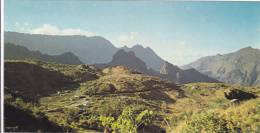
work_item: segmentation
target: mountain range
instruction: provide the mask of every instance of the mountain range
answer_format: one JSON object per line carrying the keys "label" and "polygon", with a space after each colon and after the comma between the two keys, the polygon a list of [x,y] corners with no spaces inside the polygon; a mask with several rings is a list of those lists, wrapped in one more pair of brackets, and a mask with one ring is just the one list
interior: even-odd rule
{"label": "mountain range", "polygon": [[[179,67],[164,60],[159,56],[149,47],[144,47],[139,44],[130,48],[125,46],[120,48],[115,47],[111,42],[102,37],[97,36],[89,37],[77,35],[69,36],[45,35],[30,34],[13,32],[5,32],[5,43],[10,43],[21,46],[18,51],[24,51],[27,55],[34,56],[41,59],[47,59],[53,61],[53,60],[60,63],[64,63],[63,57],[66,57],[65,60],[74,60],[71,62],[64,62],[70,64],[80,64],[80,62],[87,64],[94,64],[99,67],[103,67],[122,65],[149,75],[157,76],[172,80],[178,83],[203,82],[218,82],[218,81],[232,84],[249,85],[260,85],[260,60],[260,50],[249,47],[244,48],[232,53],[222,55],[208,56],[200,59],[185,66]],[[6,52],[6,57],[10,58],[15,55],[15,50],[8,55]],[[28,50],[32,52],[31,54],[28,54]],[[23,50],[25,46],[27,50]]]}
{"label": "mountain range", "polygon": [[187,65],[183,66],[183,68],[193,68],[204,74],[223,82],[232,84],[251,85],[260,85],[260,51],[259,49],[255,49],[251,47],[246,47],[232,53],[221,55],[219,54],[214,56],[210,56],[204,57]]}
{"label": "mountain range", "polygon": [[[184,69],[161,59],[151,48],[138,45],[131,48],[124,47],[120,48],[103,63],[95,63],[88,66],[78,58],[78,56],[69,50],[59,54],[47,54],[39,50],[32,50],[23,45],[9,43],[5,39],[5,59],[11,60],[5,60],[4,79],[4,107],[5,131],[10,132],[130,132],[145,132],[149,133],[168,132],[191,132],[195,131],[216,132],[257,132],[259,123],[254,121],[259,121],[259,111],[258,106],[260,93],[259,91],[260,87],[254,86],[247,87],[243,86],[221,83],[217,80],[208,76],[213,76],[220,71],[219,75],[224,76],[226,71],[230,71],[231,77],[222,80],[222,83],[232,79],[236,83],[243,84],[247,82],[239,82],[239,76],[245,77],[241,73],[249,77],[251,85],[257,85],[259,80],[258,71],[259,73],[259,50],[248,47],[233,53],[208,57],[201,61],[201,67],[194,67],[196,63],[185,66]],[[138,53],[136,49],[146,52],[153,51],[147,54],[140,52]],[[136,123],[141,121],[147,124],[136,125]],[[96,54],[101,54],[105,51],[96,51]],[[147,60],[150,55],[153,60]],[[88,56],[83,57],[88,61]],[[158,71],[158,64],[161,63]],[[29,58],[37,60],[27,60]],[[156,64],[151,64],[156,60]],[[222,69],[217,68],[222,65]],[[217,73],[212,73],[216,69]],[[208,70],[203,74],[203,70]],[[13,129],[9,127],[18,127]],[[202,70],[200,72],[195,69]]]}
{"label": "mountain range", "polygon": [[101,63],[105,63],[111,60],[113,56],[118,49],[109,41],[104,38],[99,36],[89,37],[77,35],[69,36],[48,35],[32,34],[21,33],[13,32],[5,32],[4,36],[5,38],[5,42],[6,42],[26,47],[30,50],[43,52],[41,53],[45,54],[54,55],[61,54],[68,51],[73,53],[77,56],[78,56],[81,61],[87,64]]}
{"label": "mountain range", "polygon": [[83,63],[88,64],[107,63],[111,61],[113,56],[119,49],[123,49],[126,51],[131,51],[135,52],[136,56],[144,61],[148,66],[148,67],[158,71],[160,70],[160,66],[165,61],[155,53],[152,49],[148,47],[144,48],[144,47],[140,45],[136,45],[130,48],[126,47],[119,48],[115,47],[112,43],[104,38],[99,36],[89,37],[77,35],[69,36],[47,35],[33,34],[13,32],[4,32],[5,42],[6,42],[26,47],[30,50],[43,52],[41,53],[46,54],[53,55],[57,54],[61,54],[69,51],[75,54]]}
{"label": "mountain range", "polygon": [[[63,60],[70,60],[72,64],[80,64],[81,59],[83,63],[90,64],[94,64],[100,68],[111,67],[122,65],[136,71],[146,74],[160,77],[180,83],[201,82],[214,82],[216,81],[198,72],[194,73],[194,69],[192,75],[189,74],[190,70],[188,71],[184,71],[177,67],[175,72],[171,66],[169,69],[165,67],[165,61],[160,57],[149,47],[144,47],[139,44],[134,46],[130,48],[125,46],[121,48],[117,48],[111,43],[102,37],[69,36],[61,36],[39,35],[26,34],[22,33],[10,32],[5,32],[5,41],[7,45],[6,48],[6,58],[13,59],[21,59],[31,57],[45,61],[55,61],[59,63],[71,64],[68,62],[64,62],[59,58],[57,58],[61,56],[52,56],[45,54],[58,54],[62,52],[67,52],[69,51],[76,55],[71,55],[71,58],[66,58]],[[160,73],[161,69],[167,69],[168,74]],[[13,43],[20,46],[9,45],[10,43]],[[176,75],[180,75],[179,76],[177,80]],[[19,51],[17,55],[15,51]],[[168,63],[167,65],[172,66]],[[77,55],[79,58],[78,60]]]}
{"label": "mountain range", "polygon": [[140,59],[139,59],[133,51],[126,52],[125,50],[121,49],[114,55],[112,61],[106,64],[96,64],[96,66],[103,69],[103,68],[119,66],[123,66],[135,71],[152,76],[156,76],[165,79],[173,81],[176,83],[183,83],[202,82],[220,82],[203,74],[194,69],[183,70],[177,66],[174,65],[168,62],[163,62],[161,67],[160,68],[160,72],[158,72],[152,69],[147,68],[147,65]]}
{"label": "mountain range", "polygon": [[42,54],[41,52],[37,51],[31,51],[25,47],[16,45],[14,44],[9,43],[5,43],[5,47],[4,48],[5,52],[4,54],[4,58],[8,60],[9,59],[16,60],[31,59],[35,59],[50,62],[52,62],[64,64],[83,64],[83,62],[79,60],[77,56],[70,52],[66,52],[59,55],[52,55]]}

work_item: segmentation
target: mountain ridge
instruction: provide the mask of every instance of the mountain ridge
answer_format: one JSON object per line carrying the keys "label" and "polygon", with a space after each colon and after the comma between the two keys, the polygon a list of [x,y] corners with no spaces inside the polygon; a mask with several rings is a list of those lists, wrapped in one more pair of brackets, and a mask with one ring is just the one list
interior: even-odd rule
{"label": "mountain ridge", "polygon": [[[52,55],[56,54],[60,54],[68,51],[73,53],[77,56],[78,56],[80,60],[87,64],[91,64],[96,62],[103,63],[107,62],[112,59],[112,55],[117,51],[117,48],[108,40],[103,37],[100,36],[88,37],[80,35],[75,35],[71,36],[65,35],[58,35],[60,36],[54,35],[30,34],[26,33],[10,32],[4,32],[5,42],[7,42],[20,45],[21,46],[27,47],[29,50],[38,51],[42,52],[44,54],[48,54]],[[105,48],[106,52],[99,53],[96,51],[104,51]]]}
{"label": "mountain ridge", "polygon": [[14,59],[18,60],[25,59],[35,59],[44,61],[53,62],[64,64],[82,64],[84,63],[80,61],[77,56],[70,52],[65,52],[61,54],[57,55],[53,55],[43,54],[39,51],[30,51],[28,48],[21,46],[9,43],[5,43],[4,46],[5,44],[4,50],[5,48],[4,58],[8,60],[9,59]]}
{"label": "mountain ridge", "polygon": [[234,52],[221,55],[209,56],[204,57],[197,60],[189,64],[184,66],[183,68],[193,68],[199,71],[200,72],[217,79],[220,81],[227,83],[233,84],[248,85],[259,85],[260,83],[260,50],[250,47],[245,47]]}
{"label": "mountain ridge", "polygon": [[149,47],[144,47],[139,44],[135,45],[131,48],[125,47],[118,48],[108,40],[101,36],[88,37],[81,35],[51,35],[37,34],[21,33],[9,31],[5,31],[4,35],[6,43],[11,43],[26,47],[30,50],[35,51],[39,51],[44,54],[54,55],[57,54],[61,54],[68,51],[73,53],[78,56],[80,60],[86,64],[99,64],[106,63],[111,61],[113,56],[118,50],[123,49],[127,51],[134,51],[137,57],[138,57],[144,61],[148,67],[158,71],[160,70],[160,67],[164,60],[159,56]]}
{"label": "mountain ridge", "polygon": [[160,68],[162,64],[164,61],[161,57],[156,54],[150,47],[143,47],[142,45],[138,44],[135,45],[130,48],[126,46],[125,46],[120,49],[124,49],[126,51],[134,51],[137,57],[138,57],[144,61],[148,67],[149,68],[153,69],[157,71],[160,71]]}

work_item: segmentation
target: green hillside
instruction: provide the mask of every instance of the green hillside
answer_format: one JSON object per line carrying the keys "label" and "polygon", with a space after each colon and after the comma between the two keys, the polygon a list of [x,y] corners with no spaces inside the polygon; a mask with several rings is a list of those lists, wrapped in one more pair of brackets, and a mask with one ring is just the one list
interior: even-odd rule
{"label": "green hillside", "polygon": [[[30,111],[29,115],[35,117],[44,116],[45,120],[62,128],[63,132],[69,131],[74,132],[146,132],[150,133],[167,132],[179,132],[188,133],[193,132],[197,133],[204,132],[210,133],[229,132],[259,132],[260,128],[260,87],[244,87],[237,85],[231,85],[220,83],[197,83],[178,85],[166,80],[156,77],[145,75],[139,73],[120,66],[99,70],[93,66],[83,65],[67,65],[28,60],[20,60],[12,61],[10,60],[5,62],[6,69],[5,74],[6,78],[5,83],[5,102],[7,106],[15,107],[26,112]],[[19,127],[14,131],[26,131],[20,129],[27,129],[27,131],[36,131],[40,129],[43,131],[57,131],[49,127],[44,130],[40,127],[30,129],[21,127],[25,126],[6,116],[4,118],[10,122],[5,124],[6,131],[9,126],[17,125]],[[36,93],[42,95],[33,100],[28,100],[23,98]],[[28,124],[33,124],[34,121],[28,121]],[[30,118],[22,117],[29,120]]]}

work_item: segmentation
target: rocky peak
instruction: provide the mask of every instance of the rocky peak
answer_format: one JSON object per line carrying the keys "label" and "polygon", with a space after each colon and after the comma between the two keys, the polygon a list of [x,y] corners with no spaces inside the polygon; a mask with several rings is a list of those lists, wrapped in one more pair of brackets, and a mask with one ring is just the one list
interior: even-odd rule
{"label": "rocky peak", "polygon": [[243,48],[237,51],[238,52],[251,53],[252,52],[259,51],[259,49],[251,48],[253,47],[250,46]]}
{"label": "rocky peak", "polygon": [[142,60],[135,56],[135,53],[132,51],[126,52],[125,50],[121,49],[113,56],[113,57],[112,61],[109,64],[109,66],[117,66],[121,65],[129,68],[136,71],[143,72],[147,71],[147,69],[146,65]]}
{"label": "rocky peak", "polygon": [[144,48],[141,44],[137,44],[132,47],[134,50],[135,48],[138,49],[143,49]]}

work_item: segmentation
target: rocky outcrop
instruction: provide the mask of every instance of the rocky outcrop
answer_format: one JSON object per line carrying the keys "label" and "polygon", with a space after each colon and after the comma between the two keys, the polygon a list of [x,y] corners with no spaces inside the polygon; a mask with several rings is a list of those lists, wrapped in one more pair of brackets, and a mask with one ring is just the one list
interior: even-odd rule
{"label": "rocky outcrop", "polygon": [[247,100],[252,99],[257,97],[255,94],[242,91],[243,90],[236,89],[233,89],[229,90],[225,92],[224,93],[225,97],[230,100],[234,100],[235,99],[239,101]]}

